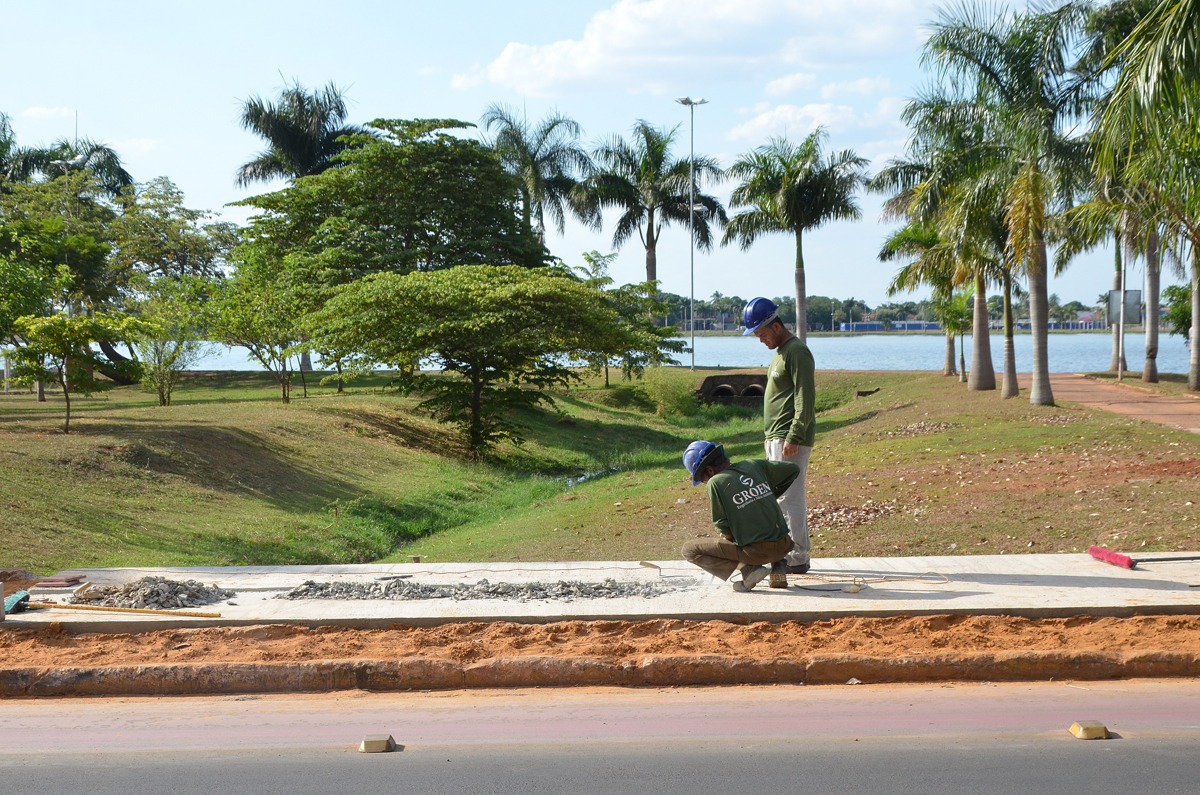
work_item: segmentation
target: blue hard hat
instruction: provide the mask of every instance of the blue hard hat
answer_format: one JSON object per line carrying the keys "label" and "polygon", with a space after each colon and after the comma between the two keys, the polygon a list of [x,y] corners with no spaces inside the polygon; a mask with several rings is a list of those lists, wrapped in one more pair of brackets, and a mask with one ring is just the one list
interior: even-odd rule
{"label": "blue hard hat", "polygon": [[744,320],[745,330],[742,335],[752,334],[765,324],[778,318],[778,307],[771,301],[764,297],[756,297],[747,302],[744,309]]}
{"label": "blue hard hat", "polygon": [[723,457],[723,447],[708,441],[698,440],[688,445],[683,456],[683,462],[692,477],[693,486],[699,485],[701,481],[697,477],[706,465],[706,460],[711,458],[715,452]]}

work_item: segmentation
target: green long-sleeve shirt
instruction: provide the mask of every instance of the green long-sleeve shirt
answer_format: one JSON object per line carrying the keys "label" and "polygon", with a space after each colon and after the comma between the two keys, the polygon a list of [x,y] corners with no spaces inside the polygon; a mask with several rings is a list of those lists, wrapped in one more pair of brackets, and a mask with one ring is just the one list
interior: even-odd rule
{"label": "green long-sleeve shirt", "polygon": [[710,478],[707,485],[714,525],[723,533],[731,536],[738,547],[761,541],[778,540],[788,534],[788,526],[776,499],[799,477],[799,467],[792,462],[751,459],[732,464],[726,469]]}
{"label": "green long-sleeve shirt", "polygon": [[765,439],[781,439],[802,446],[813,446],[815,439],[815,365],[810,349],[798,338],[792,337],[778,347],[770,365],[764,399]]}

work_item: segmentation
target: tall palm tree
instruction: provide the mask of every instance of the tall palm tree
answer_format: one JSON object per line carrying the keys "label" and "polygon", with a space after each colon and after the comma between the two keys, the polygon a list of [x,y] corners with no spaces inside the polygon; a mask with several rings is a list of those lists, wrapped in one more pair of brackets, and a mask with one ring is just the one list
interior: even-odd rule
{"label": "tall palm tree", "polygon": [[633,128],[631,140],[615,137],[598,145],[592,154],[597,170],[580,185],[576,195],[580,206],[598,220],[600,210],[613,207],[621,212],[614,231],[613,246],[619,248],[636,232],[644,246],[646,254],[646,278],[649,283],[657,280],[657,248],[662,229],[674,223],[688,225],[694,234],[693,244],[703,250],[711,250],[713,238],[709,222],[714,219],[722,226],[727,220],[725,208],[715,197],[699,190],[700,181],[719,181],[724,174],[715,159],[702,155],[694,155],[694,173],[697,185],[691,185],[689,157],[677,159],[670,152],[679,126],[668,130],[656,128],[640,119]]}
{"label": "tall palm tree", "polygon": [[[936,88],[908,102],[902,117],[910,126],[909,158],[892,160],[868,184],[873,191],[894,193],[884,206],[885,216],[904,219],[935,227],[939,249],[949,258],[953,272],[949,274],[952,288],[971,284],[974,290],[973,311],[973,365],[968,382],[970,390],[994,390],[996,385],[990,342],[990,326],[986,290],[989,280],[1003,283],[1009,275],[1005,256],[1006,238],[1001,219],[1001,204],[995,182],[986,178],[987,168],[995,154],[989,135],[969,102],[956,101]],[[1016,395],[1015,366],[1010,336],[1006,336],[1004,398]]]}
{"label": "tall palm tree", "polygon": [[780,232],[793,234],[795,242],[794,280],[796,304],[796,334],[803,342],[807,336],[806,279],[803,246],[803,234],[833,220],[857,220],[862,216],[855,194],[865,186],[867,161],[849,149],[824,155],[821,145],[828,136],[819,126],[797,146],[783,137],[771,139],[769,143],[741,156],[728,170],[728,175],[741,181],[731,194],[731,207],[747,207],[730,219],[723,238],[723,245],[736,240],[745,251],[764,233]]}
{"label": "tall palm tree", "polygon": [[506,170],[519,179],[522,216],[527,226],[537,233],[540,242],[545,243],[546,215],[550,217],[560,235],[564,232],[566,209],[570,210],[593,227],[598,219],[589,216],[585,210],[572,202],[572,194],[579,180],[588,176],[592,170],[591,159],[579,141],[581,127],[576,121],[555,112],[533,126],[509,108],[495,104],[486,110],[480,122],[487,131],[495,130],[495,139],[490,143],[499,154]]}
{"label": "tall palm tree", "polygon": [[1081,112],[1079,86],[1069,71],[1067,62],[1087,12],[1087,4],[1073,1],[1049,12],[991,16],[988,10],[965,4],[951,12],[942,12],[924,49],[923,60],[939,65],[947,77],[967,88],[1007,156],[996,161],[993,176],[1003,181],[1008,242],[1016,262],[1023,264],[1029,279],[1030,314],[1033,357],[1030,402],[1035,405],[1053,405],[1048,358],[1048,216],[1071,203],[1087,162],[1086,140],[1070,136],[1066,128]]}
{"label": "tall palm tree", "polygon": [[1200,3],[1196,0],[1162,0],[1141,18],[1130,34],[1110,52],[1109,61],[1120,63],[1120,71],[1097,129],[1097,166],[1103,176],[1118,174],[1128,183],[1143,185],[1150,195],[1165,208],[1169,223],[1167,235],[1179,234],[1191,247],[1192,319],[1188,381],[1189,390],[1200,391],[1200,165],[1200,139],[1194,123],[1200,103]]}
{"label": "tall palm tree", "polygon": [[244,103],[241,119],[242,127],[264,139],[268,145],[260,154],[240,167],[236,176],[236,185],[244,187],[254,182],[296,178],[317,174],[335,165],[335,157],[349,145],[342,137],[365,132],[360,126],[344,124],[348,112],[343,92],[332,83],[311,93],[297,81],[282,90],[277,100],[272,103],[254,95]]}

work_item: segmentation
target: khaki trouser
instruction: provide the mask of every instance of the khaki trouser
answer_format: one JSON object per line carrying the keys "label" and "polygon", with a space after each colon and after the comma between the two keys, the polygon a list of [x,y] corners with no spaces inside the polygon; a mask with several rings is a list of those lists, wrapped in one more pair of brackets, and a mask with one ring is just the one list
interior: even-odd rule
{"label": "khaki trouser", "polygon": [[800,469],[798,477],[777,501],[787,522],[794,547],[788,557],[788,563],[797,565],[810,563],[810,539],[807,522],[806,491],[806,478],[808,465],[812,450],[811,446],[801,446],[797,454],[791,457],[785,457],[782,452],[784,443],[783,439],[767,439],[764,446],[768,459],[774,461],[789,461],[798,465]]}
{"label": "khaki trouser", "polygon": [[722,537],[698,539],[687,542],[682,549],[685,560],[726,581],[740,565],[768,565],[785,558],[788,552],[792,549],[793,543],[790,537],[786,536],[777,540],[756,542],[742,548]]}

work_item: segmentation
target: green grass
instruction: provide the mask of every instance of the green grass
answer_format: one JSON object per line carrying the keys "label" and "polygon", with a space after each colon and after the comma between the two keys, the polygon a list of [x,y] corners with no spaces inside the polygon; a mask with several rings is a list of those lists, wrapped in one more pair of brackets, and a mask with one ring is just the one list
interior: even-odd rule
{"label": "green grass", "polygon": [[[521,413],[527,440],[521,447],[506,445],[484,463],[470,463],[454,433],[414,413],[415,400],[389,390],[387,373],[354,385],[344,394],[310,383],[309,396],[283,406],[271,377],[260,373],[220,373],[192,377],[167,409],[139,388],[123,388],[76,402],[71,434],[61,434],[61,398],[39,405],[28,394],[0,397],[0,528],[5,538],[0,565],[42,573],[80,566],[263,565],[403,560],[415,553],[433,560],[675,559],[684,540],[712,532],[704,490],[692,487],[679,459],[687,442],[702,437],[722,442],[732,458],[762,456],[761,419],[753,410],[715,406],[684,414],[658,416],[641,383],[592,384],[557,395],[555,408]],[[928,373],[845,373],[819,372],[818,444],[812,457],[808,488],[815,556],[1082,551],[1093,542],[1127,550],[1195,549],[1200,543],[1200,520],[1195,485],[1200,479],[1200,437],[1073,406],[1031,407],[1026,395],[1003,402],[996,393],[971,393],[955,380]],[[673,367],[653,376],[693,385],[706,374]],[[873,395],[854,400],[855,390],[877,389]]]}

